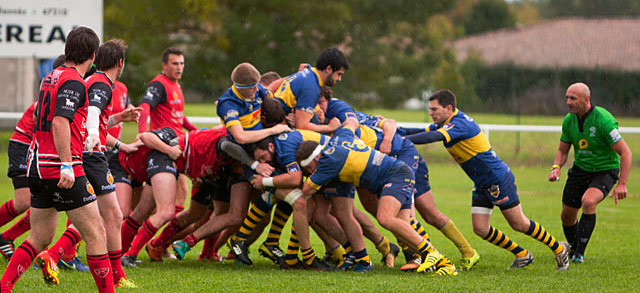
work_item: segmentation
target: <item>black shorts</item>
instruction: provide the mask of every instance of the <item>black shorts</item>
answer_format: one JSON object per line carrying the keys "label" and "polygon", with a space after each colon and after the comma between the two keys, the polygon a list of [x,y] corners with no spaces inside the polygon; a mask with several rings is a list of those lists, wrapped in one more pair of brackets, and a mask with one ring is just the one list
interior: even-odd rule
{"label": "black shorts", "polygon": [[108,165],[105,154],[100,152],[93,152],[90,156],[88,152],[83,152],[83,166],[87,178],[94,188],[96,195],[104,195],[115,191],[115,182]]}
{"label": "black shorts", "polygon": [[29,177],[29,182],[31,194],[31,207],[43,209],[48,208],[54,208],[58,211],[66,211],[78,208],[88,204],[96,200],[96,196],[93,189],[86,176],[75,177],[74,185],[69,189],[57,188],[58,179],[44,179]]}
{"label": "black shorts", "polygon": [[8,177],[12,178],[14,189],[22,188],[23,187],[28,187],[28,179],[24,176],[26,176],[28,167],[27,163],[27,159],[29,151],[29,145],[13,141],[9,141],[8,154],[9,163],[8,170]]}
{"label": "black shorts", "polygon": [[124,167],[122,167],[119,160],[119,156],[118,152],[111,151],[106,153],[105,154],[107,158],[107,162],[115,184],[120,183],[124,183],[129,185],[134,188],[142,186],[143,182],[139,182],[133,179],[127,172]]}
{"label": "black shorts", "polygon": [[170,173],[174,175],[177,181],[178,177],[178,173],[177,166],[173,160],[166,154],[152,149],[147,158],[147,183],[151,184],[150,180],[155,174],[162,173]]}
{"label": "black shorts", "polygon": [[613,186],[618,180],[619,169],[615,169],[597,172],[588,172],[574,165],[568,172],[568,176],[563,193],[562,202],[566,205],[575,208],[581,208],[582,204],[582,198],[587,189],[592,188],[597,188],[602,191],[603,195],[602,200],[606,197],[613,187]]}

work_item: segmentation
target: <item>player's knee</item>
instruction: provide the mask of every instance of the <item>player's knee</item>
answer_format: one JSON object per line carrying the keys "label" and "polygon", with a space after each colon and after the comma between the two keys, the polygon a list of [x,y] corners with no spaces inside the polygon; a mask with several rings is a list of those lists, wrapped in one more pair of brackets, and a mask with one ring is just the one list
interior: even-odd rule
{"label": "player's knee", "polygon": [[474,233],[478,236],[484,238],[489,232],[489,228],[488,226],[484,227],[485,226],[474,225],[473,228]]}
{"label": "player's knee", "polygon": [[593,198],[591,198],[583,197],[582,202],[582,206],[583,212],[586,212],[595,211],[595,209],[599,201],[597,199]]}
{"label": "player's knee", "polygon": [[306,200],[304,197],[301,197],[297,199],[296,200],[292,205],[293,210],[298,211],[306,212],[307,205]]}
{"label": "player's knee", "polygon": [[390,217],[382,215],[377,215],[377,220],[380,225],[384,228],[388,230],[391,230],[393,220],[392,222],[392,219]]}

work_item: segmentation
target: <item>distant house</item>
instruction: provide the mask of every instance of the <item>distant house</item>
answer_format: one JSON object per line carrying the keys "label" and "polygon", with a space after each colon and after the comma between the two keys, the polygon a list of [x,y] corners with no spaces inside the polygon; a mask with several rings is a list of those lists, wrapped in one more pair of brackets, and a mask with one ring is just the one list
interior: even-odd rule
{"label": "distant house", "polygon": [[[640,111],[632,107],[631,100],[636,99],[640,93],[637,85],[640,81],[640,19],[590,19],[569,18],[550,20],[529,26],[495,31],[459,39],[452,43],[459,62],[466,60],[470,52],[478,53],[489,68],[518,68],[511,74],[502,74],[519,81],[518,88],[518,95],[540,105],[526,108],[533,113],[555,113],[564,111],[564,101],[543,101],[551,96],[563,98],[564,90],[572,81],[583,81],[590,85],[595,103],[608,105],[618,112],[629,114]],[[478,96],[503,96],[503,100],[507,101],[512,98],[504,97],[504,93],[484,92],[478,92]],[[621,85],[625,82],[629,84],[627,88],[616,90],[615,87]],[[492,86],[479,84],[477,88],[481,91]],[[528,77],[540,78],[541,82],[534,82]],[[527,76],[523,79],[522,72],[526,71]],[[553,110],[559,106],[559,110]]]}

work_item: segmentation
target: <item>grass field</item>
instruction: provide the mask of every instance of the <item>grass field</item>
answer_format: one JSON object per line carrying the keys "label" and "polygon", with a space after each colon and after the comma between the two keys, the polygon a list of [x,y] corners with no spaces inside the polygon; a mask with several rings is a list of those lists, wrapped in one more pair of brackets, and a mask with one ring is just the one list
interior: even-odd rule
{"label": "grass field", "polygon": [[[257,244],[251,247],[251,255],[255,263],[253,267],[196,261],[201,246],[196,247],[184,261],[166,261],[162,264],[150,263],[145,252],[141,252],[139,258],[144,261],[137,270],[127,269],[128,276],[140,286],[139,291],[156,292],[273,291],[277,292],[360,291],[368,292],[451,291],[589,291],[637,291],[640,256],[636,249],[640,240],[640,228],[636,224],[640,207],[640,175],[636,158],[628,185],[629,197],[616,206],[610,198],[598,207],[598,222],[585,257],[585,264],[573,265],[565,272],[556,272],[552,253],[548,248],[528,236],[512,231],[496,209],[493,216],[492,225],[507,233],[514,241],[531,251],[535,258],[534,263],[521,270],[508,270],[513,257],[510,253],[491,244],[474,235],[472,231],[470,215],[470,198],[471,182],[451,159],[447,160],[441,145],[435,145],[422,150],[429,163],[431,183],[438,207],[453,220],[472,245],[482,255],[479,265],[470,272],[462,272],[456,277],[430,277],[420,274],[401,273],[398,268],[404,264],[404,260],[396,260],[396,269],[388,269],[378,262],[380,256],[371,242],[367,242],[367,250],[375,261],[374,271],[366,274],[357,274],[350,272],[325,273],[306,271],[281,271],[269,261],[257,255]],[[548,231],[560,239],[564,239],[560,219],[562,183],[550,183],[546,180],[557,145],[558,136],[550,139],[533,138],[523,135],[521,145],[532,149],[532,155],[541,161],[527,159],[513,151],[513,133],[510,140],[492,132],[491,139],[495,149],[511,166],[516,176],[521,201],[526,215],[544,225]],[[61,271],[60,276],[61,284],[56,287],[45,286],[39,271],[29,270],[15,287],[15,292],[74,292],[95,290],[92,278],[88,273]],[[428,225],[427,229],[435,246],[457,263],[461,257],[453,244],[434,228]],[[424,112],[388,112],[368,111],[382,114],[403,121],[425,121]],[[562,117],[523,117],[522,124],[538,124],[557,125]],[[11,181],[3,176],[0,180],[0,202],[13,198]],[[498,115],[475,115],[480,123],[506,123],[514,117]],[[189,116],[214,116],[214,107],[191,106],[186,109]],[[9,133],[0,132],[0,139],[6,142],[0,145],[0,167],[7,168],[6,143]],[[312,233],[312,245],[320,256],[324,251],[321,241]],[[625,136],[632,150],[638,150],[640,138]],[[621,119],[621,126],[640,126],[640,119]],[[61,235],[66,217],[61,214],[57,236]],[[285,248],[289,233],[287,227],[280,243]],[[0,267],[6,267],[6,261],[0,260]],[[227,249],[223,248],[221,254],[226,255]],[[126,135],[133,135],[130,127]],[[24,236],[15,241],[20,244]],[[257,243],[264,241],[264,234]],[[389,238],[390,233],[382,232]]]}

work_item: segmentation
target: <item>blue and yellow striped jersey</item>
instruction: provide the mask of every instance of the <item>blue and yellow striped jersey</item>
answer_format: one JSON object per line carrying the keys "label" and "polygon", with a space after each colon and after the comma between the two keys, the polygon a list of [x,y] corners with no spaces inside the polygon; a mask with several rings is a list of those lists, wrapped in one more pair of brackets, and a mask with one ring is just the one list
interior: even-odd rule
{"label": "blue and yellow striped jersey", "polygon": [[322,145],[326,145],[331,137],[307,130],[294,130],[289,132],[285,132],[275,136],[274,145],[277,156],[277,161],[279,165],[289,173],[302,171],[296,160],[296,153],[298,148],[303,141],[315,141]]}
{"label": "blue and yellow striped jersey", "polygon": [[[249,102],[242,99],[234,85],[230,88],[219,98],[217,106],[217,114],[226,128],[228,128],[233,125],[241,125],[244,130],[258,130],[263,129],[260,119],[262,100],[269,97],[273,97],[272,93],[267,89],[261,85],[258,85],[258,90],[255,95],[255,98],[253,102]],[[233,138],[230,132],[229,135]]]}
{"label": "blue and yellow striped jersey", "polygon": [[351,105],[339,99],[335,98],[331,98],[328,102],[327,106],[327,110],[325,114],[325,122],[329,122],[332,118],[338,118],[342,124],[348,117],[356,118],[356,112]]}
{"label": "blue and yellow striped jersey", "polygon": [[286,78],[278,90],[276,91],[275,96],[282,104],[286,114],[292,113],[294,109],[301,110],[313,114],[318,102],[321,92],[321,87],[323,86],[323,82],[315,68],[311,67],[291,75]]}
{"label": "blue and yellow striped jersey", "polygon": [[474,120],[463,112],[456,109],[453,114],[454,115],[442,124],[433,124],[429,125],[429,130],[441,132],[445,138],[444,145],[449,153],[471,179],[477,187],[482,188],[489,187],[493,184],[497,184],[505,176],[509,170],[508,166],[500,159],[492,149],[488,139]]}
{"label": "blue and yellow striped jersey", "polygon": [[331,181],[332,179],[337,178],[342,182],[351,183],[356,186],[366,188],[373,192],[379,191],[391,176],[390,171],[396,164],[403,164],[390,157],[383,154],[363,144],[360,140],[355,137],[354,130],[348,128],[340,127],[335,131],[333,136],[323,150],[316,170],[306,181],[311,187],[317,190]]}

